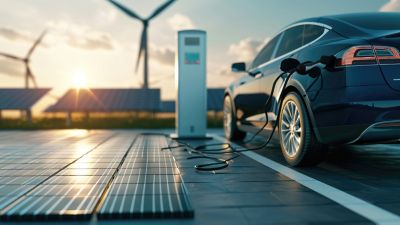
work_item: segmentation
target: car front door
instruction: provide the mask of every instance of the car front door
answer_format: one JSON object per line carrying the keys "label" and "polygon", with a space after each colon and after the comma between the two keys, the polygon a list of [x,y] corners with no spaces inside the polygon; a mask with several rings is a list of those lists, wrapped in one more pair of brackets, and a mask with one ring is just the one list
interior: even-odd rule
{"label": "car front door", "polygon": [[259,84],[255,81],[259,78],[250,75],[246,75],[238,80],[235,88],[234,101],[236,112],[235,114],[237,118],[241,125],[245,125],[251,122],[247,119],[254,114],[254,112],[258,105],[257,102],[261,101],[262,95],[261,97],[259,92],[258,94]]}
{"label": "car front door", "polygon": [[262,78],[262,74],[255,69],[260,65],[270,60],[273,54],[277,44],[280,37],[278,35],[270,41],[264,47],[255,58],[250,66],[250,75],[241,79],[239,85],[240,85],[237,89],[237,93],[235,100],[235,104],[237,108],[236,114],[241,125],[246,125],[257,126],[258,121],[256,115],[260,114],[263,110],[263,106],[265,102],[265,97],[263,92],[260,92],[260,79]]}

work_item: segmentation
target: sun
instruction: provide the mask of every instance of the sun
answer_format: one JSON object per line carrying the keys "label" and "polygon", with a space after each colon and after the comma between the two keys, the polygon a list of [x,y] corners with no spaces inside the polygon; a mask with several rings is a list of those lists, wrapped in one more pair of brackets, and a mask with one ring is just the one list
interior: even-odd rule
{"label": "sun", "polygon": [[87,78],[86,73],[82,71],[77,71],[79,72],[75,72],[72,76],[72,83],[73,85],[76,89],[87,88]]}

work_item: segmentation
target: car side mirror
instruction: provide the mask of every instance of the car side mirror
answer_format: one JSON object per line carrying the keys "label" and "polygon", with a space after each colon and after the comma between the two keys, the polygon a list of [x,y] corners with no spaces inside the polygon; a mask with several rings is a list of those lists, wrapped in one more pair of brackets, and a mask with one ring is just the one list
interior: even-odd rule
{"label": "car side mirror", "polygon": [[287,73],[287,72],[291,72],[296,69],[297,69],[297,68],[300,64],[300,63],[297,59],[291,58],[286,58],[288,59],[285,59],[281,62],[281,66],[280,67],[281,71]]}
{"label": "car side mirror", "polygon": [[234,72],[238,73],[241,72],[246,72],[246,63],[242,62],[236,62],[238,63],[233,63],[231,66],[231,71]]}

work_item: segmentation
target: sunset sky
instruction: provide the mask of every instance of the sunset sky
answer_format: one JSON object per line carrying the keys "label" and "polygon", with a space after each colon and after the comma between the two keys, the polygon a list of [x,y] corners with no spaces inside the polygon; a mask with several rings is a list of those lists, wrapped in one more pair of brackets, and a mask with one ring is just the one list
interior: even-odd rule
{"label": "sunset sky", "polygon": [[[139,87],[142,82],[142,69],[136,75],[134,69],[142,26],[140,22],[129,18],[104,0],[0,0],[0,52],[24,56],[34,40],[46,27],[50,30],[43,43],[32,56],[32,68],[40,87],[53,87],[52,94],[60,96],[69,88],[73,86],[75,74],[85,74],[88,87]],[[286,25],[299,19],[323,15],[353,12],[378,11],[400,11],[400,0],[237,0],[177,0],[171,7],[150,23],[149,34],[150,56],[150,87],[162,88],[162,98],[167,99],[174,99],[174,54],[176,42],[176,30],[191,28],[205,29],[208,34],[208,87],[225,87],[238,76],[229,73],[230,64],[235,61],[250,61],[258,49],[273,35]],[[1,87],[23,87],[23,65],[0,57],[0,75]],[[119,0],[119,2],[128,6],[144,17],[150,14],[164,0]],[[39,104],[38,112],[54,100],[48,97]]]}

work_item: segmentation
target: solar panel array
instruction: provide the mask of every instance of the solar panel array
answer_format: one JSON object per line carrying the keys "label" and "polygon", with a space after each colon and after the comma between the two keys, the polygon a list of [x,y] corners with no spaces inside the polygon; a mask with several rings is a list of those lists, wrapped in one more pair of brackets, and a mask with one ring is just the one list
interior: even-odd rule
{"label": "solar panel array", "polygon": [[[223,110],[223,102],[225,91],[224,89],[218,88],[210,88],[208,89],[207,90],[207,107],[208,111],[214,111],[219,112]],[[175,112],[175,101],[162,101],[161,104],[161,112],[167,112],[171,113]]]}
{"label": "solar panel array", "polygon": [[24,88],[1,88],[0,91],[0,110],[25,110],[29,109],[47,93],[51,90],[48,88],[22,89]]}
{"label": "solar panel array", "polygon": [[[178,169],[170,152],[159,150],[167,145],[166,137],[160,136],[148,136],[127,134],[113,135],[101,133],[90,134],[85,137],[66,136],[55,141],[51,131],[47,137],[42,137],[35,141],[30,138],[30,145],[20,144],[13,144],[12,149],[7,145],[0,145],[0,220],[70,220],[89,219],[96,215],[101,219],[127,217],[192,217],[193,213]],[[20,143],[11,136],[5,143]]]}
{"label": "solar panel array", "polygon": [[[71,209],[69,203],[62,194],[63,190],[55,183],[51,183],[51,179],[57,179],[63,170],[67,168],[79,159],[96,148],[99,140],[104,141],[109,137],[102,135],[93,135],[92,137],[75,142],[71,145],[71,138],[67,138],[53,141],[44,137],[35,141],[30,138],[31,145],[27,146],[24,145],[18,146],[13,145],[12,148],[1,148],[0,153],[10,153],[3,157],[0,164],[2,172],[0,176],[1,184],[2,188],[12,188],[16,185],[20,186],[20,191],[16,192],[0,192],[2,195],[0,211],[1,210],[1,219],[37,219],[44,216],[49,218],[63,212],[63,209]],[[84,215],[84,211],[77,211],[74,212],[68,211],[68,215],[63,217],[70,215]],[[72,177],[64,176],[63,180],[84,180],[80,177]],[[14,140],[11,136],[8,142],[13,141],[16,143],[24,143],[23,140]],[[49,206],[50,203],[57,208],[49,207],[46,209],[40,206]],[[58,204],[63,204],[62,208]],[[12,153],[9,149],[13,149]]]}
{"label": "solar panel array", "polygon": [[168,145],[164,136],[156,136],[150,137],[140,136],[128,154],[112,185],[103,205],[99,213],[99,218],[143,218],[188,217],[193,216],[193,212],[186,194],[185,188],[180,177],[180,172],[171,156],[169,151],[160,151],[161,148]]}
{"label": "solar panel array", "polygon": [[160,111],[162,112],[171,113],[175,112],[175,106],[176,108],[175,101],[173,100],[169,101],[162,101],[161,104],[161,109]]}
{"label": "solar panel array", "polygon": [[208,110],[211,111],[222,111],[223,109],[223,103],[225,90],[224,89],[216,88],[210,88],[207,93],[208,99],[207,104],[208,102]]}
{"label": "solar panel array", "polygon": [[53,105],[46,109],[46,112],[114,112],[137,111],[157,111],[160,107],[160,89],[78,89],[70,89]]}

